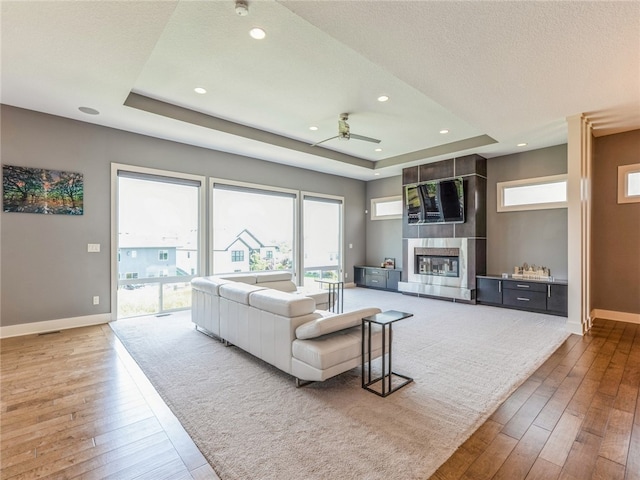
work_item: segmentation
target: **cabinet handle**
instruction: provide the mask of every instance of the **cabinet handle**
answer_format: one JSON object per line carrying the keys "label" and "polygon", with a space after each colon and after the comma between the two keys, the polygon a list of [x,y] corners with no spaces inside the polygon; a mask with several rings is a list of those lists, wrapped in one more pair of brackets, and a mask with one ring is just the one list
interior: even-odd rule
{"label": "cabinet handle", "polygon": [[530,285],[517,284],[517,287],[520,288],[530,288]]}
{"label": "cabinet handle", "polygon": [[502,291],[502,281],[499,281],[499,290],[498,290],[500,294]]}
{"label": "cabinet handle", "polygon": [[378,280],[371,280],[372,283],[378,283]]}
{"label": "cabinet handle", "polygon": [[530,299],[521,297],[517,297],[517,300],[522,301],[528,301],[526,302],[530,301]]}
{"label": "cabinet handle", "polygon": [[548,298],[552,298],[551,297],[550,285],[547,285],[548,294]]}

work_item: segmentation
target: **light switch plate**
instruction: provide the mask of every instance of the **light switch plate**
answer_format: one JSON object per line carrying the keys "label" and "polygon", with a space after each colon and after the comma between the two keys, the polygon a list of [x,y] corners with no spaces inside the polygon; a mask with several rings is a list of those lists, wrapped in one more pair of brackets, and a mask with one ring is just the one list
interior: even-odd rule
{"label": "light switch plate", "polygon": [[90,243],[89,242],[87,251],[90,253],[99,253],[100,251],[100,244],[92,244]]}

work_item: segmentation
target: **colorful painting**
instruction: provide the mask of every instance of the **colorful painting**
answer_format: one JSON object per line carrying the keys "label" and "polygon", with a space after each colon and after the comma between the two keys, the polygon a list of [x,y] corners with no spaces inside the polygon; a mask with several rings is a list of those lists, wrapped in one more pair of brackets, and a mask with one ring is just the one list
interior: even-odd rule
{"label": "colorful painting", "polygon": [[46,214],[83,215],[83,175],[79,173],[15,166],[3,165],[3,212],[12,212]]}

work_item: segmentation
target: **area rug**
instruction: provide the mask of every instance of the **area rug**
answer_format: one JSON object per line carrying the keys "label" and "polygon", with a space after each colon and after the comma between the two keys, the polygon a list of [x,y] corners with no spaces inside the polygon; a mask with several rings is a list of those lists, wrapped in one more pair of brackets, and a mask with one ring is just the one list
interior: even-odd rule
{"label": "area rug", "polygon": [[243,479],[427,479],[495,410],[503,400],[542,364],[567,337],[564,318],[485,306],[476,306],[408,296],[395,293],[356,288],[345,290],[345,310],[368,306],[411,312],[415,315],[394,325],[393,370],[411,376],[415,381],[384,399],[361,388],[359,369],[297,389],[293,378],[235,347],[229,347],[195,330],[188,312],[161,317],[148,317],[112,322],[114,331],[201,450],[222,480]]}

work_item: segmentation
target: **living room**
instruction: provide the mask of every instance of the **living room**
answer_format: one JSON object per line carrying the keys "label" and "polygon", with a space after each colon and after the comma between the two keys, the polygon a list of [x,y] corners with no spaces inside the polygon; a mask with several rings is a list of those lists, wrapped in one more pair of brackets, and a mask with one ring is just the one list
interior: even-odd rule
{"label": "living room", "polygon": [[[584,335],[597,318],[640,324],[640,257],[637,250],[640,243],[640,203],[618,203],[619,167],[637,164],[640,147],[637,82],[638,52],[629,47],[634,62],[624,64],[631,88],[616,83],[601,90],[628,92],[631,102],[613,95],[609,104],[590,105],[587,97],[577,110],[554,112],[552,126],[561,130],[560,139],[537,147],[517,147],[510,137],[499,144],[513,143],[507,153],[492,153],[490,144],[456,149],[443,153],[436,151],[403,164],[377,167],[361,166],[336,160],[337,152],[327,149],[329,157],[291,150],[277,158],[282,146],[270,151],[271,161],[262,158],[254,138],[245,138],[248,150],[233,153],[198,143],[214,129],[193,123],[204,119],[193,111],[187,119],[177,120],[179,109],[169,108],[164,133],[131,131],[112,120],[109,105],[143,114],[144,122],[153,117],[137,97],[118,91],[114,99],[102,100],[78,94],[66,111],[49,107],[47,99],[55,97],[55,88],[30,90],[18,80],[37,77],[35,66],[6,81],[16,56],[30,56],[28,42],[6,54],[3,44],[2,164],[82,173],[84,177],[84,212],[82,216],[2,213],[0,338],[21,336],[116,321],[114,277],[117,249],[114,225],[113,164],[204,177],[207,186],[211,178],[343,198],[342,278],[347,285],[353,283],[354,267],[361,265],[379,266],[387,257],[396,259],[395,268],[406,271],[404,219],[371,220],[371,200],[403,195],[402,168],[477,154],[487,158],[486,189],[486,273],[501,275],[526,262],[547,265],[556,279],[567,280],[570,290],[567,332]],[[499,183],[560,175],[569,176],[569,207],[504,213],[498,211],[497,187]],[[349,120],[354,132],[369,134],[354,114]],[[96,116],[77,111],[88,102],[103,113]],[[591,182],[587,203],[582,195],[584,182]],[[56,69],[46,65],[51,77],[42,82],[54,82]],[[334,132],[340,110],[329,119]],[[87,252],[87,244],[100,245],[99,252]],[[141,5],[138,15],[154,14]],[[5,26],[5,5],[3,1],[3,33],[12,26]],[[637,9],[619,16],[636,18]],[[629,29],[623,39],[634,38],[635,30]],[[476,114],[475,120],[488,115],[486,110]],[[293,164],[291,157],[299,154],[299,164]],[[128,88],[134,83],[137,73],[132,73]],[[439,138],[435,143],[442,147],[447,143]],[[38,46],[43,49],[47,41],[40,39]],[[34,54],[34,64],[44,60]],[[147,57],[136,62],[140,69]],[[70,70],[61,77],[77,75]],[[623,103],[622,113],[614,108]]]}

